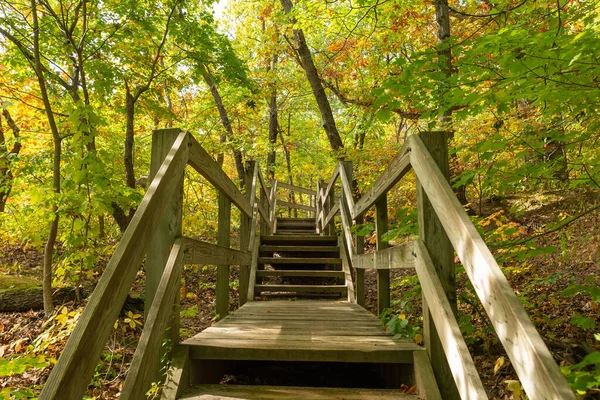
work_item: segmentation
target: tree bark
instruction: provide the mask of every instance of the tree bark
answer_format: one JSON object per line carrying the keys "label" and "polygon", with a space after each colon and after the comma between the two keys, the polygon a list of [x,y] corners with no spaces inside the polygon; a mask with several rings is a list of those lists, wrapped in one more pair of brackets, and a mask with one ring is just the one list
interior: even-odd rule
{"label": "tree bark", "polygon": [[12,190],[13,180],[13,174],[11,169],[12,157],[18,155],[21,149],[20,136],[20,130],[7,109],[3,109],[2,114],[6,120],[7,124],[12,130],[15,141],[11,150],[9,152],[7,145],[3,126],[0,118],[0,212],[4,212],[6,204]]}
{"label": "tree bark", "polygon": [[[234,135],[230,119],[224,105],[216,85],[212,79],[207,69],[204,67],[202,71],[202,75],[205,82],[209,87],[213,98],[218,110],[222,124],[226,132],[227,139],[229,140],[231,149],[234,157],[237,172],[241,187],[244,187],[245,177],[245,172],[243,158],[241,151],[231,143]],[[219,160],[220,164],[222,165],[223,160]]]}
{"label": "tree bark", "polygon": [[[268,136],[270,148],[267,158],[267,176],[269,180],[275,179],[276,148],[278,129],[279,125],[278,120],[277,90],[274,84],[271,84],[271,91],[269,103],[269,136]],[[278,59],[278,55],[274,54],[272,60],[272,66],[267,70],[275,70]]]}
{"label": "tree bark", "polygon": [[[308,46],[302,29],[294,29],[294,35],[295,43],[297,47],[296,50],[300,58],[301,64],[304,69],[319,108],[322,119],[322,124],[333,150],[341,150],[344,146],[336,126],[335,121],[331,107],[315,65],[313,61],[311,52]],[[286,14],[290,13],[293,7],[292,0],[280,0]]]}

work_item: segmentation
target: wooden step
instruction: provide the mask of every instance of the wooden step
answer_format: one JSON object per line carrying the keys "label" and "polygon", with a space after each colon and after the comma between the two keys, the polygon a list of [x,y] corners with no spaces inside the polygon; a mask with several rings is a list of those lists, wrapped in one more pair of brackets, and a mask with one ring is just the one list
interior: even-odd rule
{"label": "wooden step", "polygon": [[284,245],[311,245],[315,244],[324,245],[337,245],[337,236],[322,236],[315,234],[288,234],[286,235],[273,235],[261,236],[261,243],[275,245],[279,244]]}
{"label": "wooden step", "polygon": [[299,258],[277,257],[258,257],[258,264],[273,264],[277,265],[284,264],[320,264],[325,265],[330,264],[334,264],[338,265],[342,263],[340,258]]}
{"label": "wooden step", "polygon": [[260,246],[260,252],[333,252],[339,252],[339,246],[321,246],[317,245],[313,246],[296,246],[292,245],[288,246],[282,245],[264,245]]}
{"label": "wooden step", "polygon": [[294,220],[296,219],[288,220],[283,220],[278,218],[277,221],[278,226],[316,226],[316,221],[314,220],[309,220],[311,221],[305,220]]}
{"label": "wooden step", "polygon": [[217,399],[244,400],[304,400],[308,399],[315,400],[335,399],[354,400],[414,400],[418,399],[418,395],[403,394],[400,390],[384,389],[329,388],[323,388],[283,386],[257,386],[235,385],[199,385],[191,388],[180,398],[187,400],[213,400]]}
{"label": "wooden step", "polygon": [[256,270],[256,276],[261,277],[273,277],[277,276],[290,277],[316,277],[323,278],[321,277],[344,278],[345,276],[345,271],[337,271],[315,270]]}
{"label": "wooden step", "polygon": [[308,223],[316,223],[316,222],[315,218],[287,218],[283,217],[283,218],[278,217],[277,220],[279,222],[285,222],[285,223],[289,222]]}
{"label": "wooden step", "polygon": [[316,229],[289,229],[278,227],[277,226],[277,231],[275,235],[288,235],[309,234],[314,234],[316,233]]}
{"label": "wooden step", "polygon": [[257,293],[266,292],[283,292],[306,293],[339,293],[343,295],[347,294],[347,285],[297,285],[275,284],[258,284],[254,286]]}

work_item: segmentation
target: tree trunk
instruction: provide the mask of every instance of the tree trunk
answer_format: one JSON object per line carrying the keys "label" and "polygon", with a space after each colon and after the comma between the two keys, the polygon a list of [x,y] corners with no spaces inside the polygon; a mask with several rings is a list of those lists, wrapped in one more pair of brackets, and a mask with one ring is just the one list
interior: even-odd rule
{"label": "tree trunk", "polygon": [[126,95],[126,133],[124,151],[124,163],[127,187],[131,188],[135,188],[135,178],[133,158],[134,138],[134,129],[135,107],[135,99],[127,86]]}
{"label": "tree trunk", "polygon": [[[308,46],[302,29],[294,29],[294,37],[297,48],[295,49],[299,55],[302,66],[305,71],[307,79],[310,84],[321,114],[323,126],[333,150],[340,150],[344,147],[336,126],[335,121],[331,107],[315,65],[313,61],[311,52]],[[280,0],[286,14],[291,12],[293,5],[291,0]]]}
{"label": "tree trunk", "polygon": [[[285,158],[288,176],[288,182],[290,185],[294,185],[293,174],[292,176],[291,157],[285,141],[283,133],[279,134]],[[295,195],[294,191],[290,190],[289,192],[288,201],[294,204],[296,203],[295,199]],[[289,137],[291,126],[291,114],[288,114],[288,137]],[[294,217],[298,218],[297,217],[297,209],[294,209]],[[292,211],[290,207],[289,212],[289,217],[292,217]]]}
{"label": "tree trunk", "polygon": [[13,147],[9,153],[6,143],[6,139],[2,123],[0,118],[0,212],[4,212],[6,203],[12,190],[13,180],[13,176],[11,168],[12,160],[12,156],[18,155],[21,149],[20,136],[20,130],[12,118],[8,110],[7,109],[3,109],[2,113],[13,133],[15,140]]}
{"label": "tree trunk", "polygon": [[[275,177],[276,149],[277,138],[279,125],[278,120],[278,116],[277,93],[275,85],[271,83],[271,91],[269,105],[269,141],[270,149],[267,158],[267,176],[269,180],[273,180]],[[277,55],[275,53],[272,60],[272,67],[268,69],[275,70],[278,59]]]}
{"label": "tree trunk", "polygon": [[[232,144],[231,142],[234,135],[230,119],[222,101],[222,99],[215,84],[209,74],[205,67],[203,68],[202,75],[211,92],[219,113],[222,124],[225,129],[235,161],[238,178],[240,181],[240,186],[244,187],[245,177],[245,172],[243,158],[241,151]],[[222,164],[222,158],[219,162]]]}

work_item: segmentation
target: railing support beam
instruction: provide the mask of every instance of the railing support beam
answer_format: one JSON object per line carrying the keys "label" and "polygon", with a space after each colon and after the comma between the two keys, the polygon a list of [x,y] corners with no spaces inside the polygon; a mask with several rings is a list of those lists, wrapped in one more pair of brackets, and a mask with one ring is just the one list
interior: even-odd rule
{"label": "railing support beam", "polygon": [[[216,295],[216,305],[217,313],[221,319],[227,316],[229,311],[229,289],[230,269],[229,265],[218,265],[217,268]],[[219,192],[218,199],[218,245],[225,247],[230,247],[231,214],[231,201],[221,192]]]}
{"label": "railing support beam", "polygon": [[[375,203],[376,211],[376,239],[377,251],[388,248],[388,242],[383,240],[383,236],[388,230],[387,194],[385,194]],[[380,315],[385,309],[390,307],[390,270],[377,270],[378,312]]]}
{"label": "railing support beam", "polygon": [[[432,259],[435,269],[454,315],[456,316],[456,292],[454,256],[454,251],[451,243],[432,205],[417,179],[417,198],[419,233],[419,237],[423,242]],[[447,359],[425,298],[423,298],[423,324],[424,340],[443,399],[460,399]],[[445,179],[449,181],[448,146],[448,133],[443,131],[423,132],[420,137],[443,174]]]}

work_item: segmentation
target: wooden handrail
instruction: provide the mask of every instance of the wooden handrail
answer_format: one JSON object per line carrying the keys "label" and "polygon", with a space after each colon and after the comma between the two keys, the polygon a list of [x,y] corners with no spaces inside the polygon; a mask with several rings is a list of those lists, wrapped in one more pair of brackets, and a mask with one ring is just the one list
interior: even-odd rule
{"label": "wooden handrail", "polygon": [[296,186],[297,185],[288,184],[283,182],[279,182],[279,187],[293,191],[302,193],[307,194],[312,196],[316,196],[316,191],[302,187]]}
{"label": "wooden handrail", "polygon": [[186,250],[184,259],[185,264],[208,265],[218,264],[221,265],[251,265],[251,254],[247,251],[242,251],[201,241],[199,240],[183,237],[183,242]]}
{"label": "wooden handrail", "polygon": [[108,264],[89,301],[77,323],[67,343],[40,394],[40,399],[78,399],[82,397],[94,372],[102,351],[137,273],[140,264],[148,249],[150,241],[162,215],[160,211],[168,202],[188,161],[189,135],[185,132],[180,133],[151,184]]}
{"label": "wooden handrail", "polygon": [[352,210],[352,218],[355,219],[360,216],[371,207],[401,179],[411,168],[410,162],[408,140],[400,150],[385,170],[365,194],[357,201]]}
{"label": "wooden handrail", "polygon": [[434,266],[428,251],[422,241],[416,241],[415,245],[416,261],[416,271],[423,291],[423,295],[426,299],[441,340],[455,382],[462,399],[469,399],[484,400],[488,398],[461,332]]}
{"label": "wooden handrail", "polygon": [[[386,169],[366,193],[355,203],[352,198],[351,182],[342,165],[337,165],[329,184],[317,194],[317,218],[324,229],[338,212],[341,214],[344,248],[352,249],[351,230],[352,220],[360,217],[371,207],[380,201],[395,184],[413,167],[426,194],[460,258],[480,300],[489,316],[501,342],[505,348],[523,386],[531,399],[574,399],[574,395],[548,349],[533,325],[488,248],[458,201],[451,188],[420,138],[416,136],[411,136]],[[418,274],[424,290],[424,295],[433,307],[430,307],[436,327],[442,334],[440,338],[448,359],[456,361],[455,365],[450,364],[454,379],[463,398],[486,398],[478,376],[475,370],[438,277],[435,273],[428,253],[423,243],[415,243],[416,264],[409,261],[408,245],[384,249],[368,255],[359,255],[350,249],[349,254],[353,268],[368,268],[383,269],[416,265]],[[338,176],[342,178],[342,192],[338,203],[326,214],[330,193]]]}
{"label": "wooden handrail", "polygon": [[314,212],[317,210],[313,207],[308,206],[301,204],[278,200],[278,205],[282,207],[294,208],[306,211]]}
{"label": "wooden handrail", "polygon": [[251,218],[252,212],[252,207],[249,201],[213,159],[190,134],[190,142],[191,144],[189,158],[189,164],[230,200],[234,204],[247,216]]}
{"label": "wooden handrail", "polygon": [[159,361],[161,349],[161,344],[165,336],[165,330],[168,324],[176,294],[180,288],[179,283],[183,268],[183,261],[186,244],[183,239],[175,239],[164,271],[143,328],[142,333],[124,384],[123,390],[120,397],[124,399],[142,399],[150,388],[154,378],[155,372],[159,367]]}
{"label": "wooden handrail", "polygon": [[464,266],[465,270],[503,345],[528,396],[532,399],[575,399],[574,395],[548,349],[526,313],[496,261],[430,155],[419,137],[412,135],[409,139],[410,150],[410,161],[453,246]]}

